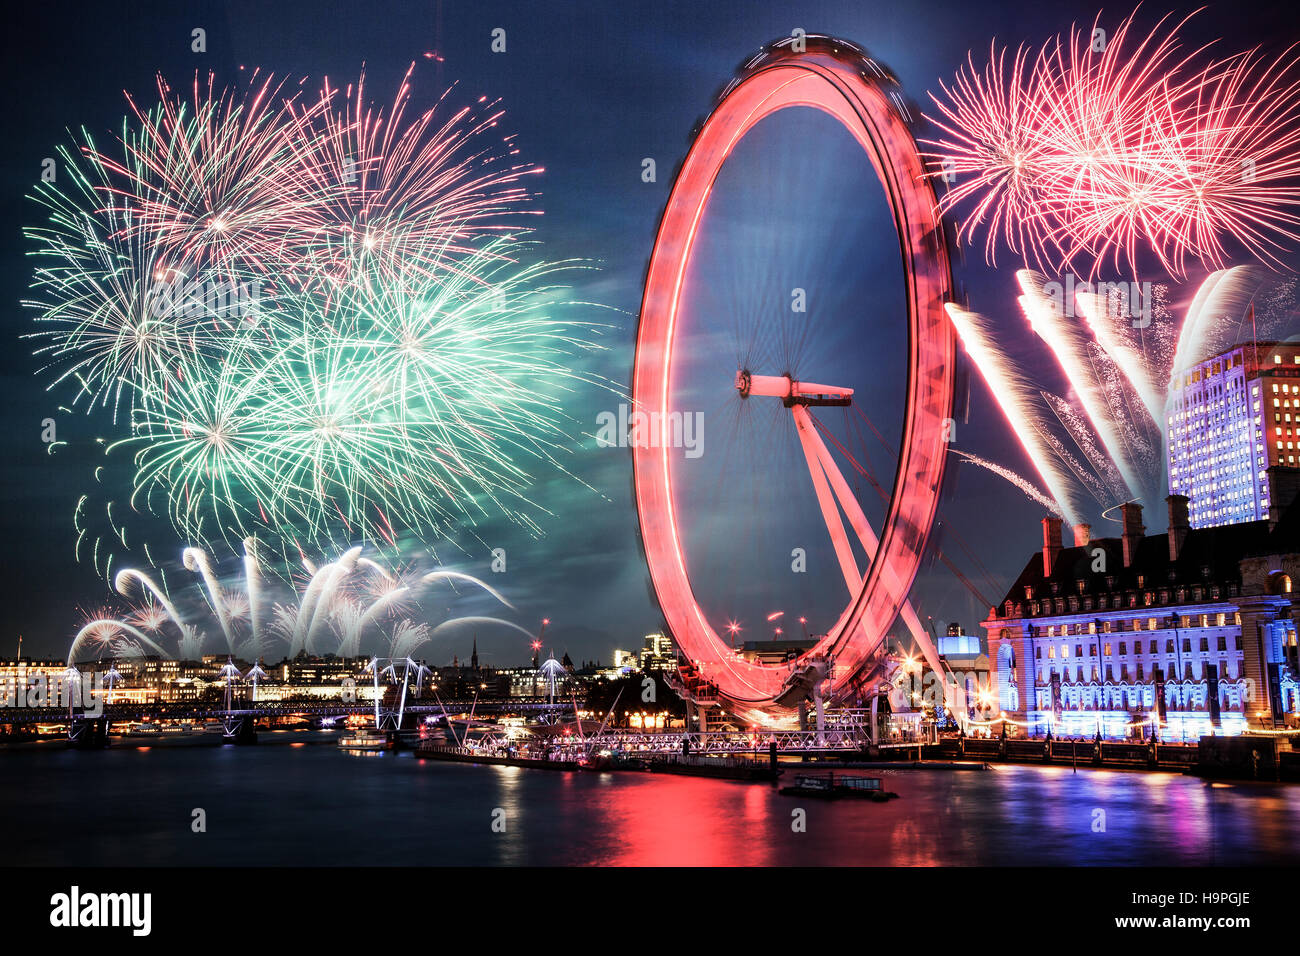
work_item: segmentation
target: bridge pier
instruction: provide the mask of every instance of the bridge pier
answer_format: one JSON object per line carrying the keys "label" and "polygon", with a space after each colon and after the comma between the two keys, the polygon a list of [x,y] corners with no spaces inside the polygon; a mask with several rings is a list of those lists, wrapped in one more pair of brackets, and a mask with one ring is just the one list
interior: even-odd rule
{"label": "bridge pier", "polygon": [[102,716],[97,718],[74,718],[68,727],[68,745],[77,749],[101,749],[109,746],[107,717]]}
{"label": "bridge pier", "polygon": [[223,744],[250,745],[257,743],[256,724],[256,718],[251,715],[229,715],[223,718],[224,735]]}

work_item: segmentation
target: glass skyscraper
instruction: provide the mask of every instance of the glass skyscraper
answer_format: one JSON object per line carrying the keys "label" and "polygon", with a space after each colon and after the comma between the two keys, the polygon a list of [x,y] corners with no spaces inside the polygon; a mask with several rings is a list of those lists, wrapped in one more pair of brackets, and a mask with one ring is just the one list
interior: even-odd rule
{"label": "glass skyscraper", "polygon": [[1191,527],[1208,527],[1266,519],[1279,494],[1273,486],[1280,476],[1269,468],[1296,469],[1300,443],[1300,344],[1263,342],[1239,345],[1193,366],[1171,383],[1166,421],[1169,492],[1190,499],[1189,515]]}

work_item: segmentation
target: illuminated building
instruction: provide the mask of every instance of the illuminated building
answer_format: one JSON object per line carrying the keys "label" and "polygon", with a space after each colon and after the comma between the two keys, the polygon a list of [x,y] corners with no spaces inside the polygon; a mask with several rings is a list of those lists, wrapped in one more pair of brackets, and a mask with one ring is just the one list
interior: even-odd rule
{"label": "illuminated building", "polygon": [[958,658],[965,657],[977,657],[983,653],[982,642],[979,635],[972,635],[966,634],[963,627],[959,624],[954,623],[949,625],[944,636],[937,638],[938,651],[941,656]]}
{"label": "illuminated building", "polygon": [[67,664],[61,661],[20,659],[0,661],[0,706],[22,705],[31,698],[33,691],[42,702],[56,700],[64,680]]}
{"label": "illuminated building", "polygon": [[284,660],[276,668],[279,672],[279,679],[286,684],[310,687],[328,685],[339,688],[343,681],[349,678],[359,683],[371,680],[368,671],[369,657],[346,658],[330,656],[321,658],[309,657],[301,653],[297,658]]}
{"label": "illuminated building", "polygon": [[21,684],[25,682],[29,683],[37,677],[42,677],[48,682],[56,682],[62,679],[68,665],[62,661],[22,659],[18,660],[0,660],[0,681],[15,681]]}
{"label": "illuminated building", "polygon": [[1032,734],[1122,737],[1137,736],[1154,717],[1160,718],[1162,740],[1196,739],[1205,734],[1300,725],[1300,665],[1292,606],[1292,582],[1300,572],[1300,507],[1290,506],[1276,522],[1266,520],[1201,528],[1189,527],[1186,497],[1170,495],[1167,534],[1146,536],[1139,504],[1123,505],[1123,532],[1120,538],[1091,539],[1088,525],[1076,526],[1073,547],[1062,547],[1060,518],[1043,518],[1043,550],[1032,557],[1003,601],[983,623],[989,639],[994,717],[1000,711]]}
{"label": "illuminated building", "polygon": [[201,693],[215,678],[208,666],[192,661],[183,661],[155,656],[124,658],[115,664],[122,677],[122,689],[134,691],[146,703],[190,701],[198,699]]}
{"label": "illuminated building", "polygon": [[1291,500],[1300,459],[1300,344],[1256,343],[1240,345],[1191,367],[1171,383],[1167,415],[1167,465],[1170,494],[1188,496],[1190,525],[1197,528],[1265,519],[1278,499]]}
{"label": "illuminated building", "polygon": [[671,669],[676,667],[676,658],[672,640],[661,633],[652,633],[644,637],[642,650],[640,656],[640,668],[643,672],[650,671]]}
{"label": "illuminated building", "polygon": [[[973,715],[981,693],[990,687],[990,665],[988,657],[984,652],[980,635],[967,635],[960,624],[949,624],[945,635],[938,638],[938,652],[949,674],[959,682],[963,689],[968,706],[968,716]],[[925,687],[923,675],[921,687]]]}

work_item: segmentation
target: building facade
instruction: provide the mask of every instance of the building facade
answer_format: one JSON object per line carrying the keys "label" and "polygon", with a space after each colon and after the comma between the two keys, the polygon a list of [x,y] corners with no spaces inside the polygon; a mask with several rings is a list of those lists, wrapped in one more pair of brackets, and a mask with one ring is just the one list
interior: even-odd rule
{"label": "building facade", "polygon": [[1161,740],[1194,740],[1205,734],[1300,726],[1300,688],[1292,584],[1300,573],[1300,510],[1291,506],[1279,519],[1196,528],[1190,526],[1187,497],[1170,495],[1168,533],[1146,537],[1140,504],[1123,505],[1123,532],[1120,538],[1092,539],[1087,525],[1074,528],[1074,547],[1063,547],[1060,518],[1043,518],[1043,545],[986,621],[994,707],[1027,733],[1126,738],[1148,733],[1158,723]]}
{"label": "building facade", "polygon": [[1190,525],[1197,528],[1267,519],[1276,500],[1289,500],[1290,490],[1278,487],[1279,482],[1295,483],[1293,470],[1300,466],[1300,345],[1265,342],[1239,345],[1191,367],[1171,383],[1166,424],[1168,486],[1172,494],[1188,497]]}

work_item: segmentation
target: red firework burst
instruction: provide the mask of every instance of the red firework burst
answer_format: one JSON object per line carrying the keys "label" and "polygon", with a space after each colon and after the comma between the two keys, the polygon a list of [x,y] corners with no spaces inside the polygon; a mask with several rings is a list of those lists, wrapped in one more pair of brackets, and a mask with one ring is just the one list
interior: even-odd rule
{"label": "red firework burst", "polygon": [[958,182],[940,201],[944,211],[964,215],[957,234],[966,243],[983,234],[986,258],[992,263],[1000,245],[1049,272],[1073,266],[1095,274],[1104,261],[1136,271],[1139,256],[1147,249],[1170,275],[1182,277],[1194,262],[1218,268],[1237,250],[1272,263],[1300,237],[1300,84],[1294,47],[1272,61],[1253,50],[1204,64],[1205,48],[1184,52],[1178,33],[1187,22],[1163,18],[1149,34],[1139,32],[1131,16],[1106,40],[1097,21],[1089,31],[1074,28],[1044,45],[1032,62],[1023,47],[1011,58],[994,44],[988,65],[981,73],[971,60],[934,101],[941,114],[931,120],[945,135],[930,142],[936,174]]}

